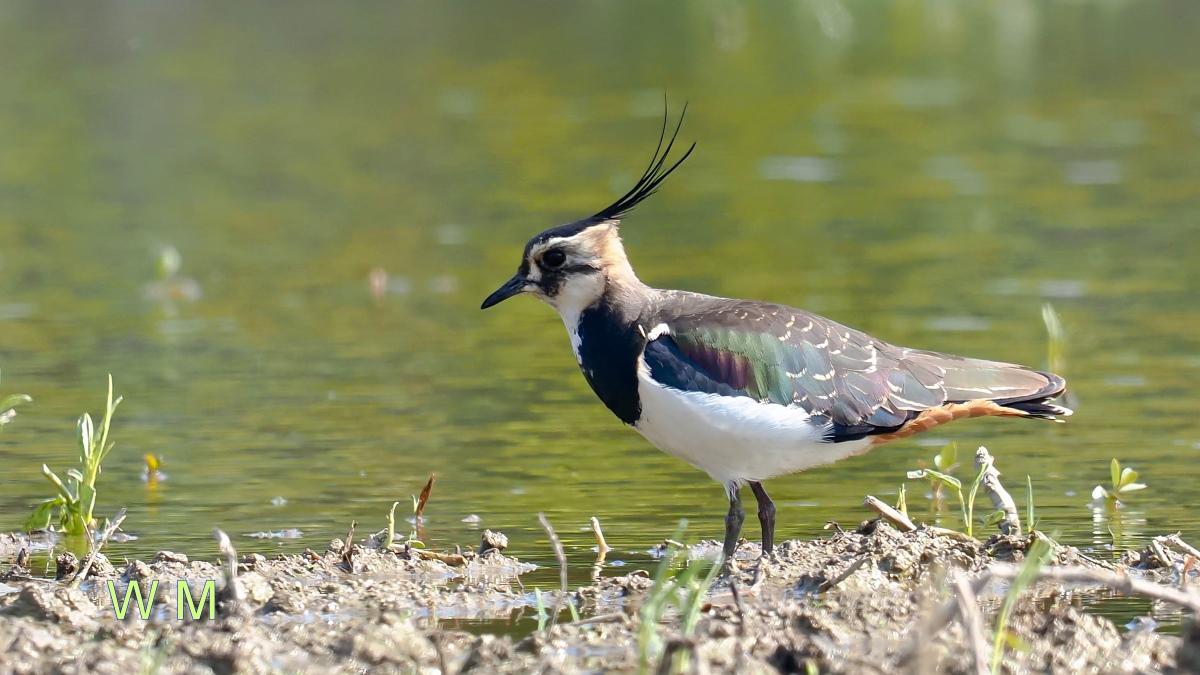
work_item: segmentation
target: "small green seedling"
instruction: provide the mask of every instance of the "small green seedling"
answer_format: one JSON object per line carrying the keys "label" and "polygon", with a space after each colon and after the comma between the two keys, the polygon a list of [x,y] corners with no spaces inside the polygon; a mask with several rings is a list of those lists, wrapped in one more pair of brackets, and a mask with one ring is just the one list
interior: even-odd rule
{"label": "small green seedling", "polygon": [[[659,625],[668,610],[673,608],[679,613],[681,634],[686,638],[692,636],[697,627],[704,601],[712,584],[723,565],[723,560],[720,556],[714,561],[688,561],[688,551],[685,545],[678,544],[686,528],[687,521],[683,519],[653,575],[653,584],[639,613],[640,624],[638,637],[639,659],[639,673],[649,673],[651,657],[662,653],[663,641],[659,631]],[[682,569],[673,569],[678,561],[683,563]],[[665,672],[660,665],[658,672]]]}
{"label": "small green seedling", "polygon": [[[924,468],[908,472],[907,476],[910,480],[925,479],[950,489],[955,493],[960,506],[960,510],[967,535],[973,537],[974,517],[974,505],[977,492],[983,478],[986,467],[980,467],[979,471],[969,486],[968,494],[964,496],[962,481],[940,470]],[[948,446],[934,459],[943,458],[941,462],[949,468],[953,468],[955,452],[949,454],[945,451],[952,446]],[[985,522],[998,522],[999,518],[995,514],[991,514]]]}
{"label": "small green seedling", "polygon": [[[426,546],[421,537],[420,530],[417,524],[421,516],[414,515],[413,522],[414,524],[407,537],[405,538],[404,543],[415,548],[424,549]],[[388,534],[384,550],[390,549],[395,540],[395,511],[400,502],[393,503],[388,515]],[[414,514],[416,513],[416,501],[414,496]]]}
{"label": "small green seedling", "polygon": [[23,404],[32,402],[32,398],[24,394],[12,394],[0,400],[0,430],[5,425],[11,422],[16,417],[16,407]]}
{"label": "small green seedling", "polygon": [[24,525],[28,531],[47,529],[56,513],[59,531],[74,536],[86,535],[95,524],[93,515],[97,498],[96,481],[101,471],[101,464],[114,445],[108,438],[113,415],[122,398],[113,399],[113,382],[110,374],[108,381],[108,391],[106,409],[99,430],[96,430],[91,416],[85,412],[80,418],[77,425],[80,460],[80,469],[68,469],[66,482],[46,465],[42,465],[42,473],[55,487],[58,494],[38,505]]}
{"label": "small green seedling", "polygon": [[538,624],[537,631],[543,631],[546,627],[550,618],[550,614],[546,607],[540,588],[535,588],[535,596]]}
{"label": "small green seedling", "polygon": [[397,500],[392,505],[388,515],[387,524],[387,536],[383,548],[384,552],[390,550],[395,538],[395,511],[399,504]]}
{"label": "small green seedling", "polygon": [[1109,507],[1116,506],[1133,492],[1145,489],[1147,485],[1136,482],[1139,476],[1138,472],[1128,467],[1122,468],[1118,460],[1113,458],[1110,465],[1110,476],[1111,486],[1107,489],[1101,485],[1097,485],[1092,492],[1093,499],[1098,500],[1103,499]]}
{"label": "small green seedling", "polygon": [[[933,457],[934,470],[948,476],[953,474],[958,467],[957,456],[957,444],[952,441],[943,447],[939,453]],[[941,481],[930,476],[930,489],[932,493],[931,504],[931,513],[936,514],[942,501],[942,489],[945,484]],[[918,466],[922,469],[926,468],[925,460],[918,460]]]}
{"label": "small green seedling", "polygon": [[957,460],[957,447],[956,442],[952,442],[943,447],[941,451],[933,458],[935,466],[938,470],[951,475],[958,465]]}

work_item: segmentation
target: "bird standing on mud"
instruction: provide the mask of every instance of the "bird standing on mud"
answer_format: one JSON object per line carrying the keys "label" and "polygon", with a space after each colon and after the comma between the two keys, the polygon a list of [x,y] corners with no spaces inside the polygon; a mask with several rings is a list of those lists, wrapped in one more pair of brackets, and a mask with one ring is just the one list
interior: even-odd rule
{"label": "bird standing on mud", "polygon": [[617,416],[661,450],[706,472],[725,487],[728,500],[723,552],[726,563],[731,565],[745,515],[739,491],[748,484],[757,499],[764,556],[773,552],[776,509],[761,481],[836,461],[964,417],[1005,416],[1055,420],[1072,412],[1049,401],[1065,392],[1064,378],[1016,365],[899,347],[804,310],[764,302],[732,299],[650,287],[639,280],[628,261],[617,231],[621,220],[689,156],[695,144],[670,166],[666,164],[683,118],[665,149],[666,122],[651,164],[629,192],[593,216],[544,231],[527,242],[518,272],[481,303],[484,310],[520,293],[531,293],[561,314],[582,373],[599,398]]}

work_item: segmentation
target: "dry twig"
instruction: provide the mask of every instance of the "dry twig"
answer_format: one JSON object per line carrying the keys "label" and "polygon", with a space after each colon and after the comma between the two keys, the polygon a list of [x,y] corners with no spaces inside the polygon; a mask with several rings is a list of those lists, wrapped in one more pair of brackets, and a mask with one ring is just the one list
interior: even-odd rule
{"label": "dry twig", "polygon": [[873,496],[869,495],[864,498],[862,504],[875,512],[894,525],[903,532],[911,532],[917,529],[916,525],[905,515]]}
{"label": "dry twig", "polygon": [[538,520],[547,534],[560,567],[560,576],[561,592],[556,599],[553,607],[550,625],[552,627],[556,624],[561,602],[566,598],[569,589],[568,570],[568,563],[562,543],[544,513],[538,513]]}
{"label": "dry twig", "polygon": [[422,518],[425,507],[429,499],[435,480],[436,474],[431,473],[429,479],[419,495],[415,511],[414,512],[415,520],[419,522]]}
{"label": "dry twig", "polygon": [[744,602],[738,587],[737,579],[731,577],[729,587],[734,603],[738,619],[738,633],[740,637],[745,637],[746,633],[746,610]]}
{"label": "dry twig", "polygon": [[427,636],[435,649],[436,654],[441,675],[452,675],[452,671],[449,668],[443,643],[442,641],[445,634],[434,632]]}
{"label": "dry twig", "polygon": [[966,576],[962,571],[955,569],[951,573],[951,582],[956,594],[958,612],[962,621],[972,655],[977,675],[988,675],[990,671],[988,660],[990,651],[987,640],[984,634],[984,626],[982,614],[979,608],[976,594]]}
{"label": "dry twig", "polygon": [[[922,636],[928,636],[935,635],[945,627],[953,618],[958,610],[958,603],[956,599],[951,599],[938,606],[930,616],[923,626],[910,629],[908,643],[898,656],[897,661],[897,666],[905,666],[920,653],[924,646]],[[978,595],[986,586],[992,578],[991,573],[985,573],[970,582],[970,589],[974,595]]]}
{"label": "dry twig", "polygon": [[607,544],[598,519],[594,515],[591,519],[591,526],[592,532],[596,539],[599,559],[602,560],[611,549]]}
{"label": "dry twig", "polygon": [[411,551],[424,560],[437,560],[451,566],[458,567],[466,566],[467,562],[464,556],[460,554],[448,554],[412,547]]}
{"label": "dry twig", "polygon": [[1179,532],[1165,537],[1156,537],[1155,540],[1160,540],[1173,546],[1185,553],[1195,558],[1200,559],[1200,550],[1192,546],[1183,540]]}
{"label": "dry twig", "polygon": [[346,537],[341,561],[349,572],[353,573],[356,572],[353,557],[353,545],[357,524],[357,520],[352,520],[348,533]]}
{"label": "dry twig", "polygon": [[625,614],[620,612],[598,615],[572,622],[568,625],[574,625],[578,626],[585,625],[618,622],[627,622],[629,617]]}
{"label": "dry twig", "polygon": [[248,594],[241,580],[237,578],[238,567],[237,552],[227,534],[218,528],[214,528],[213,533],[218,543],[219,550],[225,558],[226,578],[225,586],[220,592],[218,596],[223,612],[230,615],[246,615],[251,612],[247,603]]}
{"label": "dry twig", "polygon": [[994,460],[985,447],[980,446],[975,455],[975,468],[977,472],[983,469],[982,487],[989,496],[995,508],[1003,512],[1004,517],[998,525],[1001,531],[1006,535],[1021,535],[1021,527],[1017,508],[1013,499],[1000,482],[1000,472],[994,467]]}
{"label": "dry twig", "polygon": [[1150,540],[1148,546],[1154,558],[1156,558],[1163,567],[1171,568],[1174,564],[1173,556],[1163,545],[1164,538],[1160,537],[1156,537]]}
{"label": "dry twig", "polygon": [[697,652],[697,645],[695,640],[690,638],[673,638],[666,643],[656,671],[657,675],[670,675],[676,653],[686,651],[692,651],[692,674],[708,673],[707,666]]}
{"label": "dry twig", "polygon": [[[1045,567],[1038,572],[1037,580],[1065,584],[1072,583],[1104,586],[1121,593],[1144,596],[1175,604],[1200,614],[1200,593],[1164,585],[1133,577],[1123,573],[1104,570],[1097,570],[1073,567]],[[1009,580],[1014,579],[1020,570],[1020,566],[1004,563],[996,563],[991,566],[990,573],[996,577]]]}
{"label": "dry twig", "polygon": [[97,555],[106,544],[109,538],[115,533],[126,516],[126,509],[121,508],[114,518],[106,527],[101,536],[98,543],[89,529],[88,532],[90,552],[85,563],[80,571],[71,582],[72,587],[78,587],[87,576],[95,560]]}
{"label": "dry twig", "polygon": [[819,587],[819,592],[826,592],[830,590],[847,579],[872,559],[870,555],[863,555],[852,562],[841,572],[834,577],[822,582]]}

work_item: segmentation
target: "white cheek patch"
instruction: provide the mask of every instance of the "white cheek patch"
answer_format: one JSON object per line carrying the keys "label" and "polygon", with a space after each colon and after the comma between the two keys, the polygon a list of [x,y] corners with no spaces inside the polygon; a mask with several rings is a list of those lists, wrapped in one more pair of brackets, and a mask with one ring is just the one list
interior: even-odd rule
{"label": "white cheek patch", "polygon": [[585,310],[598,302],[604,290],[605,282],[602,275],[579,275],[566,278],[553,297],[539,296],[559,313],[569,334],[572,349],[578,362],[582,363],[581,349],[583,337],[579,331],[581,316]]}

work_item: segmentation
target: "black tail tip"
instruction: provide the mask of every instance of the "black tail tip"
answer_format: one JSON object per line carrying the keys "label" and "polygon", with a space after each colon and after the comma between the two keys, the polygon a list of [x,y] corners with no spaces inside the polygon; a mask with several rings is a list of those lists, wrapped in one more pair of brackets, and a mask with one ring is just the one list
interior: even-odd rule
{"label": "black tail tip", "polygon": [[1028,417],[1036,419],[1044,419],[1059,422],[1063,422],[1062,418],[1068,417],[1073,414],[1073,410],[1064,406],[1057,405],[1044,400],[1039,401],[1031,401],[1015,403],[1005,406],[1025,413]]}

